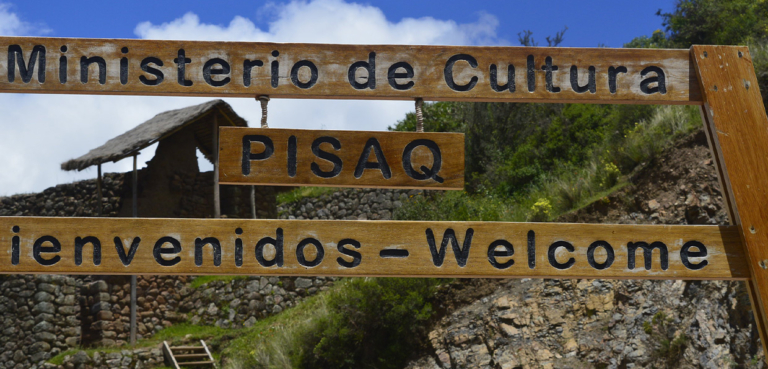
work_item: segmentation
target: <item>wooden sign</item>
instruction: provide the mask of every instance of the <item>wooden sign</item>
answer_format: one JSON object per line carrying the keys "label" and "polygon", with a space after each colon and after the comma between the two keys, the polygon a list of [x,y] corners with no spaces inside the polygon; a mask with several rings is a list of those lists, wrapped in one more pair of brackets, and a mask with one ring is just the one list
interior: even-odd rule
{"label": "wooden sign", "polygon": [[411,188],[430,189],[464,189],[464,135],[455,133],[375,132],[221,127],[220,131],[219,172],[219,183],[226,184],[309,185],[314,186]]}
{"label": "wooden sign", "polygon": [[608,278],[659,279],[746,279],[749,275],[737,228],[726,226],[670,226],[473,222],[321,221],[216,219],[60,218],[0,217],[0,273],[119,274],[211,274],[381,276]]}
{"label": "wooden sign", "polygon": [[364,45],[290,44],[243,42],[226,42],[0,37],[0,50],[7,51],[7,57],[0,58],[0,92],[116,94],[139,95],[253,97],[259,95],[298,98],[403,99],[490,101],[550,102],[625,102],[682,104],[701,103],[701,97],[688,50],[576,48]]}

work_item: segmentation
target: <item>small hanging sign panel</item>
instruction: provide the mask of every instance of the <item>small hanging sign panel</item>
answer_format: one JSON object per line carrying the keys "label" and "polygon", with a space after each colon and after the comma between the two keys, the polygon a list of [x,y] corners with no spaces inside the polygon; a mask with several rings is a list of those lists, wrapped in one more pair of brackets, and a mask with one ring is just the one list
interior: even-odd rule
{"label": "small hanging sign panel", "polygon": [[219,158],[219,184],[247,184],[301,186],[365,187],[370,188],[405,188],[459,190],[463,189],[464,179],[464,135],[455,133],[375,132],[353,131],[307,130],[223,127],[220,131]]}
{"label": "small hanging sign panel", "polygon": [[569,102],[695,104],[702,102],[690,56],[688,50],[570,48],[435,46],[292,44],[267,43],[8,37],[0,37],[0,48],[8,56],[0,58],[0,92],[111,94],[142,95],[248,97],[259,96],[305,98],[462,100],[472,101]]}
{"label": "small hanging sign panel", "polygon": [[736,226],[677,226],[472,222],[323,221],[219,219],[63,218],[0,217],[0,273],[113,274],[187,274],[380,276],[611,278],[653,279],[748,279],[749,273]]}

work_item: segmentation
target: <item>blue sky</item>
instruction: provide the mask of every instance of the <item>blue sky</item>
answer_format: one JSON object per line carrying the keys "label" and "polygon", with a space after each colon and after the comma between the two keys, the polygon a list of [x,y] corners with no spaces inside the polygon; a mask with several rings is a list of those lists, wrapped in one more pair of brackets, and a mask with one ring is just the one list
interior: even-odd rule
{"label": "blue sky", "polygon": [[[430,17],[441,20],[452,20],[459,24],[475,22],[481,13],[490,14],[498,20],[497,37],[517,46],[517,34],[523,30],[531,30],[544,47],[544,37],[554,34],[565,26],[569,27],[562,46],[593,47],[603,44],[610,47],[620,47],[634,37],[641,35],[649,35],[655,30],[661,28],[661,18],[654,14],[660,9],[665,13],[674,9],[674,0],[638,1],[595,0],[589,1],[555,0],[548,1],[496,0],[475,1],[457,0],[425,1],[403,0],[378,0],[374,1],[357,1],[381,9],[389,21],[398,22],[405,18],[417,18]],[[170,2],[141,0],[121,1],[84,1],[39,0],[35,1],[5,1],[11,6],[11,10],[24,20],[50,30],[49,36],[66,37],[134,38],[137,24],[148,21],[154,24],[169,22],[191,12],[199,16],[201,22],[222,25],[227,24],[236,16],[247,18],[260,28],[268,28],[270,22],[275,20],[277,9],[288,1],[189,0],[181,2]]]}
{"label": "blue sky", "polygon": [[[371,1],[333,0],[256,1],[248,2],[227,0],[170,2],[137,0],[123,1],[0,0],[0,36],[30,36],[168,39],[370,44],[517,45],[517,33],[529,29],[542,46],[546,46],[545,38],[568,26],[562,46],[581,47],[620,47],[636,36],[647,35],[662,27],[657,11],[670,12],[674,7],[674,0],[654,1],[575,1],[551,0],[547,2],[514,0],[461,1],[453,0],[432,1],[380,0]],[[79,156],[164,111],[206,102],[209,98],[125,96],[0,94],[0,157],[0,196],[39,191],[57,184],[95,177],[95,168],[79,172],[62,172],[59,163]],[[305,129],[385,130],[415,108],[411,101],[308,100],[273,99],[269,106],[271,127]],[[236,112],[250,122],[259,124],[260,106],[253,99],[227,98]],[[125,172],[131,169],[130,159],[104,165],[105,172]],[[155,148],[149,147],[139,157],[140,165],[152,158]],[[210,164],[201,159],[200,170],[211,170]],[[38,145],[41,135],[47,144]]]}

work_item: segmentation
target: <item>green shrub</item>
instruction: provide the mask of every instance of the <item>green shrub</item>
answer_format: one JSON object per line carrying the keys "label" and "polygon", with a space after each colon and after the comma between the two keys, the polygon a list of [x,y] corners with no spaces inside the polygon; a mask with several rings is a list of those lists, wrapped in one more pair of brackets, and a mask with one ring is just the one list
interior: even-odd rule
{"label": "green shrub", "polygon": [[676,367],[684,352],[685,347],[689,340],[688,336],[684,332],[676,335],[674,327],[669,324],[672,319],[668,317],[662,312],[657,312],[650,321],[643,322],[643,331],[650,336],[652,344],[654,344],[655,348],[652,356],[657,360],[661,360],[669,367]]}
{"label": "green shrub", "polygon": [[345,286],[330,296],[327,302],[328,314],[317,321],[313,329],[303,335],[301,345],[302,349],[296,351],[299,355],[294,362],[300,367],[315,368],[402,368],[410,354],[423,342],[427,332],[426,324],[433,316],[435,312],[431,305],[431,300],[440,281],[435,279],[384,278],[357,278],[344,281]]}
{"label": "green shrub", "polygon": [[406,201],[403,206],[395,211],[394,218],[400,220],[458,221],[501,221],[522,220],[514,216],[513,211],[518,210],[506,199],[490,195],[485,196],[471,195],[463,191],[450,191],[443,193],[436,193],[426,196],[415,196]]}
{"label": "green shrub", "polygon": [[531,208],[530,220],[537,222],[547,221],[552,215],[552,206],[549,200],[545,198],[540,198],[535,202]]}

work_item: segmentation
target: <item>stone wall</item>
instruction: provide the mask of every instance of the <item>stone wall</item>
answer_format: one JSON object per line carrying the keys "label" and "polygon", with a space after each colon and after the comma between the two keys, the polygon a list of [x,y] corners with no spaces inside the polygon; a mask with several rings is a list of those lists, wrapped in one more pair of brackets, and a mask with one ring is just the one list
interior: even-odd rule
{"label": "stone wall", "polygon": [[157,345],[159,346],[139,348],[131,350],[123,350],[116,352],[96,351],[90,356],[84,351],[80,351],[70,356],[65,356],[61,366],[51,364],[47,364],[46,368],[78,369],[85,368],[131,369],[138,368],[151,368],[163,364],[164,358],[161,345]]}
{"label": "stone wall", "polygon": [[[34,194],[23,194],[0,198],[0,216],[51,216],[74,217],[86,217],[97,216],[98,201],[96,179],[58,185],[47,189],[40,193]],[[108,173],[103,176],[102,199],[102,211],[104,216],[116,216],[122,204],[123,184],[124,175],[117,173]]]}
{"label": "stone wall", "polygon": [[309,219],[384,220],[391,220],[395,211],[408,199],[423,192],[419,190],[357,189],[345,189],[328,194],[325,194],[317,198],[303,198],[298,201],[278,206],[278,214],[281,219]]}
{"label": "stone wall", "polygon": [[81,282],[75,278],[55,275],[21,276],[7,276],[0,278],[0,318],[2,333],[0,340],[3,349],[0,355],[0,368],[37,368],[40,362],[48,359],[79,344],[80,330],[79,286]]}
{"label": "stone wall", "polygon": [[[130,326],[130,281],[128,276],[64,277],[63,276],[9,276],[0,287],[0,318],[4,323],[4,350],[0,357],[0,368],[45,367],[44,361],[72,347],[85,346],[118,346],[129,342]],[[180,322],[229,328],[252,326],[257,321],[296,305],[302,299],[329,288],[337,278],[271,277],[254,276],[213,281],[193,290],[190,283],[195,277],[173,276],[139,276],[137,288],[138,339],[147,338],[164,328]],[[275,218],[278,210],[282,219],[392,219],[393,213],[407,199],[421,191],[345,189],[315,198],[307,198],[276,208],[275,191],[270,187],[256,187],[257,214],[258,218]],[[97,201],[95,179],[50,188],[39,194],[17,195],[0,199],[0,215],[23,216],[95,216]],[[150,366],[162,362],[162,352],[157,348],[145,348],[133,351],[103,352],[89,356],[83,352],[66,358],[61,368],[76,368],[84,365],[99,368]],[[209,217],[208,211],[212,205],[211,187],[213,178],[211,173],[200,173],[193,177],[176,174],[170,185],[184,194],[176,212],[178,217]],[[105,174],[103,184],[103,216],[117,216],[123,203],[130,203],[131,185],[124,183],[124,174]],[[249,186],[222,186],[222,215],[233,218],[251,218]]]}
{"label": "stone wall", "polygon": [[310,296],[328,288],[338,278],[324,277],[313,278],[293,277],[264,277],[253,276],[229,281],[215,281],[202,286],[184,298],[181,303],[179,313],[189,316],[189,323],[201,325],[214,325],[219,327],[228,328],[250,327],[257,321],[296,305],[300,301],[305,297]]}
{"label": "stone wall", "polygon": [[[104,276],[97,280],[83,285],[82,290],[83,298],[83,309],[87,309],[91,313],[83,317],[83,344],[109,347],[122,345],[130,341],[130,276]],[[175,323],[185,320],[185,316],[178,313],[179,304],[185,294],[189,293],[186,276],[137,276],[137,339],[149,337],[158,331]]]}

